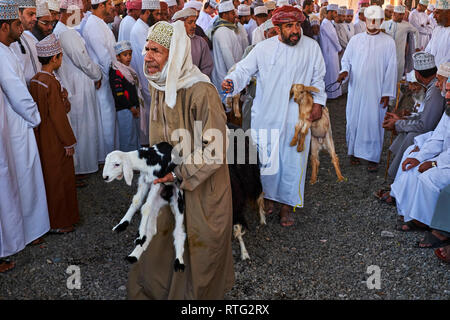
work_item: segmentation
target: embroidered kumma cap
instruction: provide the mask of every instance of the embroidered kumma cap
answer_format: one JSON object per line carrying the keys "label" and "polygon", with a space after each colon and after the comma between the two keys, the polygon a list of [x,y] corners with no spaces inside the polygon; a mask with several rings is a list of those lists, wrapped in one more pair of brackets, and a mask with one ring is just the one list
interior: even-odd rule
{"label": "embroidered kumma cap", "polygon": [[37,56],[40,57],[51,57],[56,55],[62,52],[62,49],[58,40],[54,34],[50,34],[50,35],[46,37],[42,40],[40,42],[36,43]]}
{"label": "embroidered kumma cap", "polygon": [[170,49],[171,38],[172,38],[174,30],[173,26],[169,23],[164,21],[160,21],[155,24],[153,28],[149,32],[147,39],[147,41],[153,41],[159,44],[167,49]]}

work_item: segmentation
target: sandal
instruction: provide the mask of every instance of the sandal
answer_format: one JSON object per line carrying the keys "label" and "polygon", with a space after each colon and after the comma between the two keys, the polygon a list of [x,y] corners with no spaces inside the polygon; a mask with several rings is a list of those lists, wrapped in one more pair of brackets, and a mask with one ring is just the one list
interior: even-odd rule
{"label": "sandal", "polygon": [[69,233],[75,231],[75,228],[72,226],[68,227],[55,229],[51,229],[50,228],[49,233],[54,234],[62,234]]}
{"label": "sandal", "polygon": [[289,227],[293,225],[295,221],[293,216],[293,212],[290,210],[285,211],[285,215],[284,216],[283,212],[285,210],[281,209],[280,214],[280,225],[283,227]]}
{"label": "sandal", "polygon": [[6,258],[0,258],[0,273],[2,273],[10,270],[14,268],[15,266],[15,262],[10,261],[10,259]]}
{"label": "sandal", "polygon": [[29,244],[32,246],[39,245],[45,242],[44,238],[42,237],[36,239]]}
{"label": "sandal", "polygon": [[76,187],[78,188],[82,188],[87,186],[87,183],[86,182],[81,180],[77,180],[76,183]]}
{"label": "sandal", "polygon": [[[447,254],[447,255],[445,258],[442,254],[440,250],[442,248],[439,248],[434,251],[434,252],[437,257],[441,260],[447,263],[450,263],[450,254]],[[443,247],[446,249],[447,253],[450,253],[450,246],[445,246],[447,247]]]}
{"label": "sandal", "polygon": [[427,231],[425,234],[424,238],[420,241],[417,242],[417,247],[422,248],[438,248],[443,247],[446,245],[450,244],[450,239],[448,238],[444,240],[442,240],[437,237],[431,232]]}
{"label": "sandal", "polygon": [[[426,226],[425,227],[421,226],[418,225],[411,220],[405,223],[401,223],[396,226],[396,230],[399,231],[405,232],[414,231],[429,231],[431,230],[430,227]],[[407,230],[403,229],[403,226],[407,226],[408,228]]]}
{"label": "sandal", "polygon": [[389,190],[381,189],[377,191],[372,194],[382,202],[386,203],[390,205],[394,205],[395,207],[396,203],[395,198],[394,198],[390,196],[390,192]]}
{"label": "sandal", "polygon": [[350,159],[350,164],[353,165],[360,165],[361,163],[360,159],[353,156]]}
{"label": "sandal", "polygon": [[368,166],[367,168],[368,172],[377,172],[379,168],[379,164],[374,162],[369,162]]}

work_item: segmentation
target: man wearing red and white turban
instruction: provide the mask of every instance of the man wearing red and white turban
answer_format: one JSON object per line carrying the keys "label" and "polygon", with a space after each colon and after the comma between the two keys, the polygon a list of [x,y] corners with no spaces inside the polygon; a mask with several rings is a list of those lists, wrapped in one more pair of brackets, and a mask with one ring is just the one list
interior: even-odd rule
{"label": "man wearing red and white turban", "polygon": [[273,12],[272,21],[277,31],[278,35],[258,43],[246,58],[237,63],[235,71],[228,75],[222,85],[223,89],[230,90],[234,87],[233,95],[239,93],[248,83],[252,76],[256,76],[257,82],[255,98],[253,102],[251,119],[253,140],[257,143],[261,165],[261,178],[269,211],[274,201],[282,204],[280,214],[282,226],[290,226],[294,223],[293,212],[293,207],[303,207],[304,201],[304,186],[311,134],[307,135],[303,152],[297,152],[296,148],[289,146],[298,118],[298,107],[294,100],[290,98],[290,89],[293,84],[302,84],[315,87],[320,91],[313,94],[314,103],[311,120],[321,119],[322,109],[326,102],[327,97],[324,87],[325,65],[321,50],[316,41],[302,34],[301,24],[305,18],[301,11],[291,6],[283,6]]}

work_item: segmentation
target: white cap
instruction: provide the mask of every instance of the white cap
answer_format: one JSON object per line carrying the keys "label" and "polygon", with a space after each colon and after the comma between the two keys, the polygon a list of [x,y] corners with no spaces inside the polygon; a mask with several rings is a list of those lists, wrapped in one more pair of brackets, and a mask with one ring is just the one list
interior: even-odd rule
{"label": "white cap", "polygon": [[346,11],[346,15],[353,15],[354,14],[354,10],[352,9],[347,9]]}
{"label": "white cap", "polygon": [[337,4],[328,4],[327,7],[327,11],[338,11],[339,8]]}
{"label": "white cap", "polygon": [[142,10],[159,10],[161,9],[159,0],[142,0]]}
{"label": "white cap", "polygon": [[36,16],[37,18],[47,16],[51,16],[51,14],[48,7],[48,3],[46,2],[39,2],[41,3],[37,3],[36,8]]}
{"label": "white cap", "polygon": [[94,5],[103,3],[107,1],[110,1],[108,0],[91,0],[91,5]]}
{"label": "white cap", "polygon": [[239,4],[237,11],[238,9],[238,16],[249,16],[251,14],[250,7],[248,5],[242,4],[240,6]]}
{"label": "white cap", "polygon": [[420,0],[419,3],[420,4],[427,6],[428,6],[429,2],[429,0]]}
{"label": "white cap", "polygon": [[427,10],[432,11],[435,9],[434,5],[433,4],[429,4],[427,8]]}
{"label": "white cap", "polygon": [[383,9],[379,6],[377,5],[373,5],[368,7],[364,10],[364,16],[368,19],[384,19],[385,17]]}
{"label": "white cap", "polygon": [[184,8],[192,8],[198,11],[201,11],[203,5],[201,4],[203,3],[195,0],[191,0],[184,4]]}
{"label": "white cap", "polygon": [[55,11],[58,12],[60,11],[60,1],[58,0],[47,0],[49,10]]}
{"label": "white cap", "polygon": [[358,15],[362,13],[364,14],[366,7],[362,7],[358,9]]}
{"label": "white cap", "polygon": [[417,70],[428,70],[433,68],[436,67],[435,60],[433,55],[429,53],[421,51],[422,52],[417,52],[413,54],[413,59],[414,69]]}
{"label": "white cap", "polygon": [[276,9],[276,2],[272,0],[268,0],[270,1],[266,1],[264,4],[264,5],[268,10],[272,10]]}
{"label": "white cap", "polygon": [[385,6],[385,10],[393,10],[394,8],[394,6],[390,4],[388,4]]}
{"label": "white cap", "polygon": [[327,0],[320,0],[320,4],[329,3],[329,1]]}
{"label": "white cap", "polygon": [[405,7],[401,5],[398,5],[394,7],[394,13],[405,13]]}
{"label": "white cap", "polygon": [[346,15],[346,9],[344,8],[339,8],[337,11],[338,15]]}
{"label": "white cap", "polygon": [[264,14],[268,14],[268,8],[265,6],[258,6],[254,8],[254,15]]}
{"label": "white cap", "polygon": [[219,4],[214,0],[209,0],[208,2],[211,7],[215,9],[217,9]]}
{"label": "white cap", "polygon": [[180,19],[185,18],[192,16],[198,16],[198,12],[195,9],[191,8],[185,8],[181,10],[176,12],[173,16],[172,19],[172,21],[176,21]]}
{"label": "white cap", "polygon": [[266,20],[262,25],[262,28],[264,32],[269,30],[270,29],[276,27],[273,24],[272,19],[270,19]]}
{"label": "white cap", "polygon": [[166,2],[169,7],[175,6],[179,5],[178,4],[176,0],[166,0],[163,2]]}
{"label": "white cap", "polygon": [[289,1],[287,0],[278,0],[276,5],[277,7],[281,7],[287,5],[289,5]]}

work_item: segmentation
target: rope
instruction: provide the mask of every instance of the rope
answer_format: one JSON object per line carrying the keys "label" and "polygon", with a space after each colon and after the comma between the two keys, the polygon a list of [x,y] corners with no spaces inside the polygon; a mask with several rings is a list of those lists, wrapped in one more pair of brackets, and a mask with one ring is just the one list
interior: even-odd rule
{"label": "rope", "polygon": [[[328,93],[332,93],[335,92],[341,88],[342,82],[334,81],[336,82],[334,82],[330,84],[325,87],[325,91]],[[339,85],[335,90],[331,91],[330,92],[330,88],[331,88],[337,83],[339,83]]]}

